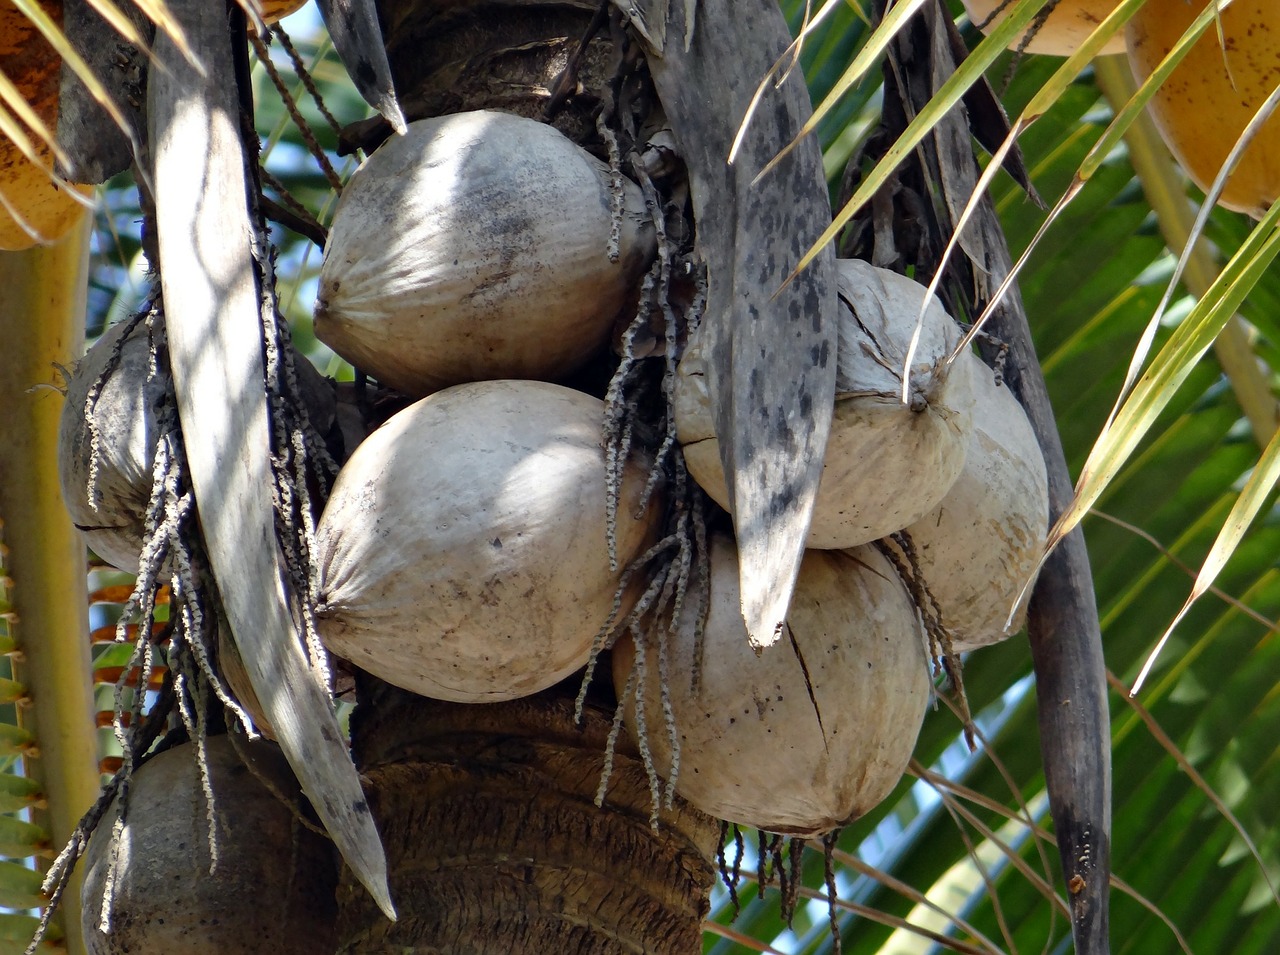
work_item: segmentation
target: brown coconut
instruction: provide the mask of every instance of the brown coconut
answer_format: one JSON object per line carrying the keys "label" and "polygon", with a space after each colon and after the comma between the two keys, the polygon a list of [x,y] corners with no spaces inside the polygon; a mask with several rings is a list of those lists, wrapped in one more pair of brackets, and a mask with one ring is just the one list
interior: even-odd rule
{"label": "brown coconut", "polygon": [[[701,649],[699,686],[692,686],[697,649],[694,637],[696,593],[688,594],[681,619],[669,638],[667,672],[663,680],[656,648],[646,651],[646,674],[638,695],[644,701],[647,743],[660,776],[670,777],[673,753],[662,714],[662,685],[667,687],[680,747],[676,791],[696,807],[718,818],[769,831],[808,836],[826,832],[864,815],[890,793],[907,767],[930,697],[931,685],[922,629],[914,605],[889,562],[872,547],[847,552],[810,550],[804,555],[783,639],[757,656],[749,644],[740,612],[736,547],[726,535],[712,539],[709,613]],[[614,647],[614,687],[623,695],[636,655],[629,637]],[[627,724],[634,737],[637,731],[634,699],[626,702]]]}
{"label": "brown coconut", "polygon": [[[925,311],[923,328],[911,366],[909,398],[904,404],[902,375],[911,338],[925,294],[925,287],[904,276],[851,259],[838,261],[839,315],[835,410],[807,546],[825,549],[848,548],[882,538],[919,519],[940,501],[960,473],[972,424],[970,370],[975,356],[963,353],[950,366],[945,361],[960,341],[960,328],[934,299]],[[728,495],[708,390],[706,361],[696,332],[679,366],[674,395],[675,423],[690,473],[716,502],[727,509]]]}
{"label": "brown coconut", "polygon": [[[1058,0],[1026,46],[1022,47],[1023,40],[1030,28],[1017,36],[1010,44],[1010,49],[1022,49],[1028,53],[1061,56],[1069,56],[1075,53],[1089,36],[1117,6],[1118,0]],[[971,20],[985,33],[989,33],[1007,17],[1006,0],[962,0]],[[1125,49],[1123,31],[1117,31],[1098,53],[1103,54],[1123,53]],[[1054,0],[1045,0],[1046,6]]]}
{"label": "brown coconut", "polygon": [[922,576],[939,608],[943,625],[951,632],[954,649],[959,653],[997,642],[1019,631],[1025,621],[1026,596],[1047,539],[1049,506],[1046,467],[1037,439],[1021,406],[1006,387],[998,385],[990,369],[976,362],[974,425],[962,473],[940,504],[930,513],[906,529],[912,541]]}
{"label": "brown coconut", "polygon": [[[193,744],[182,745],[153,758],[132,776],[127,813],[114,866],[110,835],[120,810],[116,800],[91,838],[83,861],[82,916],[87,955],[256,955],[263,952],[304,955],[333,950],[338,866],[331,841],[303,826],[281,796],[299,805],[300,789],[277,746],[263,741],[241,742],[238,747],[253,761],[253,770],[246,766],[226,735],[207,739],[207,766],[213,797],[212,820],[217,859],[214,867],[209,848],[210,817]],[[113,881],[109,933],[100,928],[105,890]]]}
{"label": "brown coconut", "polygon": [[[527,381],[489,381],[446,388],[395,415],[357,448],[339,475],[317,529],[317,562],[320,578],[319,631],[327,648],[388,682],[421,695],[460,702],[488,702],[522,697],[554,684],[585,664],[594,638],[608,618],[622,570],[610,570],[606,528],[605,459],[600,436],[605,405],[597,398],[557,385]],[[624,469],[616,529],[617,554],[620,569],[648,544],[660,509],[654,506],[635,518],[646,476],[637,464]]]}
{"label": "brown coconut", "polygon": [[497,378],[556,379],[573,371],[606,346],[616,315],[634,297],[640,275],[653,257],[656,242],[640,190],[627,179],[619,184],[624,211],[616,222],[611,210],[615,191],[608,168],[549,125],[505,113],[476,111],[414,122],[405,136],[390,139],[352,176],[337,207],[322,267],[315,316],[316,335],[347,360],[392,387],[417,397],[454,383]]}

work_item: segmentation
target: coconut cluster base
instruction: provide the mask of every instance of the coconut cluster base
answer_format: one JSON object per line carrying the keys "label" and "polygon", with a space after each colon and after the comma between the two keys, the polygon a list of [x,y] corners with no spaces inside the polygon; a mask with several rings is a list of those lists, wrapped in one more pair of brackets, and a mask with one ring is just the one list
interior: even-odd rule
{"label": "coconut cluster base", "polygon": [[398,922],[388,922],[348,872],[339,887],[339,953],[429,953],[503,951],[518,955],[570,952],[598,955],[626,952],[684,953],[698,951],[715,869],[719,822],[681,802],[662,813],[658,832],[649,827],[650,791],[639,756],[617,751],[603,809],[593,803],[603,767],[610,717],[589,705],[581,729],[574,723],[572,699],[553,690],[509,703],[464,705],[427,700],[367,678],[352,729],[355,752],[387,852],[392,896],[398,907]]}

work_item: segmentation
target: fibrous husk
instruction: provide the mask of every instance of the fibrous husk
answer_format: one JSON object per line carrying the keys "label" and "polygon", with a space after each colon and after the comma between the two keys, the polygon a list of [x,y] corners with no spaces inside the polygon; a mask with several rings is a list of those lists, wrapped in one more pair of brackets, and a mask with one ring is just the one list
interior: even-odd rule
{"label": "fibrous husk", "polygon": [[329,649],[388,682],[421,695],[460,702],[484,702],[518,698],[552,685],[586,663],[594,637],[608,619],[623,566],[643,549],[657,523],[658,506],[635,518],[645,483],[644,469],[632,462],[625,467],[616,527],[618,569],[611,571],[606,528],[606,464],[601,442],[604,405],[599,399],[558,385],[526,381],[488,381],[444,389],[398,413],[360,445],[340,473],[317,530],[317,561],[320,577],[319,633]]}
{"label": "fibrous husk", "polygon": [[1030,586],[1046,541],[1048,526],[1048,494],[1045,462],[1027,416],[1008,388],[998,385],[989,368],[977,362],[974,377],[976,389],[975,420],[963,471],[942,502],[930,513],[907,528],[922,578],[936,602],[957,653],[998,642],[1022,629]]}
{"label": "fibrous husk", "polygon": [[[232,743],[226,735],[206,739],[208,782],[214,799],[210,813],[194,744],[181,745],[146,762],[130,779],[127,815],[113,864],[112,829],[120,811],[118,797],[91,838],[83,861],[82,916],[87,955],[256,955],[263,952],[303,955],[332,950],[338,863],[330,840],[305,828],[285,799],[297,806],[302,802],[299,787],[277,747],[264,741]],[[109,892],[110,933],[100,928],[105,895]],[[212,865],[209,826],[218,858]],[[253,762],[250,770],[237,749]]]}
{"label": "fibrous husk", "polygon": [[[455,383],[497,378],[556,379],[576,369],[606,345],[616,315],[634,296],[639,278],[654,254],[655,239],[640,191],[549,125],[504,113],[476,111],[414,122],[405,136],[390,139],[350,178],[336,212],[323,263],[315,314],[317,336],[353,364],[385,384],[417,397]],[[614,216],[615,197],[622,211]]]}
{"label": "fibrous husk", "polygon": [[[1118,0],[1058,0],[1024,48],[1022,44],[1030,27],[1011,42],[1009,48],[1035,54],[1069,56],[1075,53],[1098,25],[1116,9]],[[979,25],[984,33],[989,33],[1005,19],[1010,0],[962,0],[973,24]],[[1117,31],[1099,51],[1099,55],[1121,53],[1125,50],[1123,31]],[[1045,0],[1046,5],[1053,0]]]}
{"label": "fibrous husk", "polygon": [[[73,193],[88,197],[92,190],[89,186],[73,186],[51,175],[54,152],[41,136],[31,131],[28,137],[30,149],[41,165],[36,164],[4,133],[0,131],[0,251],[17,251],[60,238],[87,215],[89,206]],[[0,0],[0,72],[16,86],[18,91],[50,133],[56,130],[62,60],[29,19],[9,0]],[[61,3],[45,0],[38,5],[57,23],[61,23]]]}
{"label": "fibrous husk", "polygon": [[[1194,183],[1207,192],[1246,126],[1280,81],[1280,21],[1275,0],[1236,0],[1218,13],[1223,40],[1211,24],[1147,104],[1152,118],[1174,156]],[[1263,123],[1228,179],[1217,202],[1226,208],[1261,218],[1280,194],[1280,113],[1278,109]],[[1130,64],[1140,82],[1150,76],[1198,15],[1209,5],[1209,0],[1149,0],[1136,11],[1125,32]]]}
{"label": "fibrous husk", "polygon": [[[804,557],[782,640],[758,654],[750,647],[740,612],[736,547],[727,535],[712,539],[709,612],[701,648],[695,640],[696,592],[686,595],[683,614],[670,634],[645,636],[645,673],[637,694],[644,704],[647,745],[659,774],[667,779],[672,771],[673,751],[662,716],[663,686],[668,694],[680,751],[675,791],[701,810],[724,820],[780,833],[816,835],[850,822],[870,810],[895,787],[909,761],[930,695],[930,677],[921,624],[913,602],[887,559],[870,546],[846,552],[810,550]],[[628,637],[613,648],[614,683],[622,699],[635,662],[635,646]],[[634,699],[624,699],[629,730],[638,736]],[[667,640],[665,673],[657,647],[650,642]]]}
{"label": "fibrous husk", "polygon": [[[160,405],[166,398],[168,369],[162,366],[152,371],[152,348],[146,322],[120,323],[108,329],[76,365],[68,380],[59,433],[59,475],[63,499],[73,521],[96,554],[122,570],[136,572],[144,534],[145,514],[152,490]],[[295,353],[294,365],[302,395],[313,423],[322,433],[332,428],[336,403],[333,387],[300,355]]]}
{"label": "fibrous husk", "polygon": [[[858,260],[838,260],[840,309],[835,410],[807,546],[825,549],[848,548],[882,538],[919,519],[940,501],[960,473],[972,424],[971,354],[963,353],[949,366],[946,361],[960,340],[960,329],[935,300],[929,304],[911,367],[909,398],[904,404],[902,373],[926,288],[905,277]],[[709,402],[706,361],[695,333],[679,366],[674,396],[675,422],[690,473],[717,503],[728,508],[728,495]]]}

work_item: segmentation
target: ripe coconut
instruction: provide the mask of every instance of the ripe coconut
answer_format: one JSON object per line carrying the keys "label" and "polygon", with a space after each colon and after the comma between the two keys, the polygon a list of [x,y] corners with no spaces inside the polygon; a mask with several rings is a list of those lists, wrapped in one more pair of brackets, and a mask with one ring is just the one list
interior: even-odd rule
{"label": "ripe coconut", "polygon": [[614,190],[608,168],[549,125],[504,113],[477,110],[411,123],[407,135],[388,140],[353,175],[336,210],[321,271],[315,318],[316,335],[343,357],[389,386],[418,397],[450,384],[497,378],[554,379],[573,371],[606,346],[616,315],[634,295],[638,278],[654,255],[655,241],[639,188],[625,178],[620,186],[623,209],[619,221],[611,213]]}
{"label": "ripe coconut", "polygon": [[[839,550],[876,540],[907,526],[936,506],[959,475],[972,426],[970,368],[977,357],[962,353],[950,367],[945,362],[960,340],[960,329],[935,299],[925,311],[923,327],[911,367],[909,403],[902,403],[902,370],[926,289],[911,279],[857,260],[838,260],[838,287],[842,306],[838,331],[836,401],[807,547]],[[675,423],[690,473],[716,502],[727,509],[728,495],[709,398],[706,360],[695,334],[679,366],[674,395]]]}
{"label": "ripe coconut", "polygon": [[[1045,0],[1045,6],[1053,5],[1046,18],[1023,49],[1028,53],[1061,56],[1069,56],[1075,53],[1094,30],[1117,7],[1117,0],[1053,0]],[[989,33],[1007,17],[1007,7],[1015,0],[962,0],[972,22],[985,33]],[[1125,52],[1124,33],[1117,31],[1100,50],[1099,54],[1116,54]],[[1011,41],[1009,49],[1018,50],[1028,30]]]}
{"label": "ripe coconut", "polygon": [[[45,168],[52,169],[53,152],[38,134],[29,134],[30,147],[44,168],[32,162],[9,137],[0,131],[0,251],[16,251],[57,240],[87,215],[87,206],[73,192],[86,197],[93,190],[88,186],[56,185]],[[0,0],[0,73],[11,81],[50,134],[56,129],[62,60],[29,19],[9,0]],[[57,23],[61,23],[61,2],[40,0],[39,7]]]}
{"label": "ripe coconut", "polygon": [[[250,770],[226,735],[207,739],[207,765],[213,804],[211,821],[193,744],[182,745],[153,758],[132,776],[127,814],[114,867],[111,837],[120,802],[113,803],[91,838],[83,861],[82,926],[88,955],[254,955],[261,952],[304,955],[333,950],[338,866],[330,840],[304,827],[281,797],[300,804],[301,792],[277,746],[263,741],[238,743],[239,748],[254,764]],[[111,893],[109,934],[99,928],[108,885]],[[212,820],[217,857],[215,866],[210,858],[209,829]]]}
{"label": "ripe coconut", "polygon": [[[487,381],[444,389],[395,415],[357,448],[341,471],[317,529],[317,562],[320,580],[319,631],[328,649],[393,684],[424,696],[460,702],[486,702],[518,698],[548,687],[585,664],[594,638],[608,618],[622,571],[610,570],[606,528],[606,465],[600,439],[604,408],[600,399],[556,385],[529,381]],[[624,471],[616,529],[617,558],[622,567],[648,544],[660,510],[651,506],[642,518],[634,518],[645,483],[644,469],[630,463]]]}
{"label": "ripe coconut", "polygon": [[[62,497],[71,517],[95,553],[122,570],[136,572],[144,534],[144,520],[153,485],[153,465],[159,436],[158,415],[166,394],[165,367],[152,376],[149,335],[145,323],[139,322],[126,334],[127,322],[110,327],[91,348],[70,375],[60,421],[58,456]],[[313,423],[323,433],[332,426],[336,402],[333,388],[304,357],[295,353],[294,361],[299,386]],[[109,372],[100,387],[91,410],[87,403],[91,391],[104,372]]]}
{"label": "ripe coconut", "polygon": [[998,385],[990,369],[976,361],[974,424],[963,471],[942,502],[933,511],[907,528],[922,575],[941,612],[942,623],[950,632],[957,653],[998,642],[1020,630],[1025,619],[1026,602],[1017,602],[1033,575],[1047,539],[1049,507],[1046,466],[1038,443],[1024,410],[1007,388]]}
{"label": "ripe coconut", "polygon": [[[808,836],[827,832],[863,815],[890,793],[908,765],[930,696],[931,683],[921,624],[910,597],[887,559],[871,546],[848,551],[806,551],[787,620],[786,637],[757,656],[749,644],[740,612],[736,547],[727,535],[712,537],[709,610],[701,651],[699,686],[691,685],[699,650],[694,641],[695,594],[688,594],[678,626],[667,636],[667,673],[663,679],[656,648],[646,652],[645,677],[638,694],[644,705],[647,743],[660,776],[670,776],[673,754],[662,714],[662,686],[666,686],[680,748],[675,790],[696,807],[718,818],[769,831]],[[622,699],[633,665],[636,648],[628,637],[613,652],[613,681]],[[625,700],[627,726],[637,736],[634,699]]]}
{"label": "ripe coconut", "polygon": [[[1219,12],[1224,43],[1220,45],[1215,28],[1211,25],[1147,104],[1153,119],[1176,159],[1196,185],[1207,191],[1249,121],[1280,82],[1280,21],[1275,0],[1237,0]],[[1219,205],[1260,218],[1280,194],[1280,113],[1273,112],[1245,150],[1219,197]],[[1130,64],[1139,81],[1149,76],[1206,6],[1209,0],[1147,0],[1130,21],[1126,33]]]}

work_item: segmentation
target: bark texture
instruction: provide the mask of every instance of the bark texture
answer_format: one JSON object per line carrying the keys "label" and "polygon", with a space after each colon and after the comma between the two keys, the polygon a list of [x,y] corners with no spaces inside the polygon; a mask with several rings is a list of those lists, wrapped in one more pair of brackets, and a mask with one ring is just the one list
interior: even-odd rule
{"label": "bark texture", "polygon": [[588,705],[580,729],[574,722],[572,699],[552,691],[508,704],[466,705],[426,700],[370,680],[352,728],[356,754],[388,855],[391,888],[400,919],[389,923],[347,872],[339,889],[339,952],[460,955],[542,955],[559,952],[610,955],[617,953],[691,953],[699,951],[719,834],[719,823],[680,801],[660,814],[660,829],[650,829],[650,790],[642,763],[632,751],[617,751],[603,808],[593,803],[604,765],[610,718]]}

